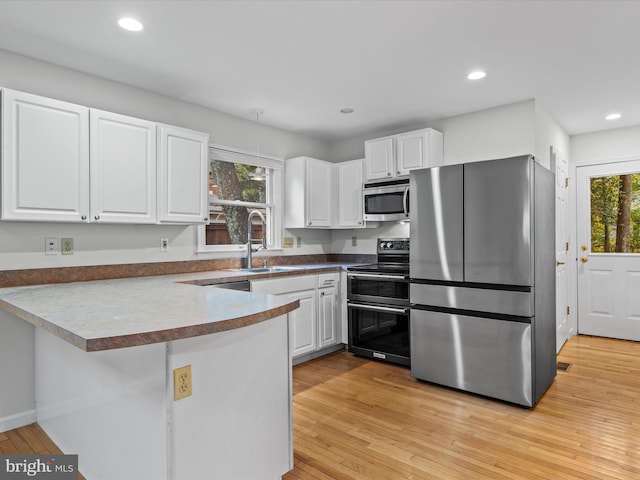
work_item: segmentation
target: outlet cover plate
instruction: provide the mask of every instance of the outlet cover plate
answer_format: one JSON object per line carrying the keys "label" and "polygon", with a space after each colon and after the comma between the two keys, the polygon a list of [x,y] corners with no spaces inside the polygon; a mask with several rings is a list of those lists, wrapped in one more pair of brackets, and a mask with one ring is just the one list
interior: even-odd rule
{"label": "outlet cover plate", "polygon": [[174,376],[174,400],[179,400],[188,397],[192,395],[192,385],[191,364],[183,367],[178,368],[173,370]]}

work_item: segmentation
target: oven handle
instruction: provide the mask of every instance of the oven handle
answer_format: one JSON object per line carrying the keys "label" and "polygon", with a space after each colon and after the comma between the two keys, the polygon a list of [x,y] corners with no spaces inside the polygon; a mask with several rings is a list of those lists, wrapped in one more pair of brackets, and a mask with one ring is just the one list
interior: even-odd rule
{"label": "oven handle", "polygon": [[407,314],[410,308],[398,308],[379,306],[362,304],[358,304],[349,302],[348,301],[347,306],[361,309],[366,310],[397,313],[403,314]]}
{"label": "oven handle", "polygon": [[409,186],[408,186],[404,189],[403,200],[403,212],[406,218],[409,216],[408,199],[409,190]]}
{"label": "oven handle", "polygon": [[376,274],[356,273],[348,272],[348,277],[356,277],[369,278],[380,279],[401,280],[408,280],[408,277],[403,275]]}

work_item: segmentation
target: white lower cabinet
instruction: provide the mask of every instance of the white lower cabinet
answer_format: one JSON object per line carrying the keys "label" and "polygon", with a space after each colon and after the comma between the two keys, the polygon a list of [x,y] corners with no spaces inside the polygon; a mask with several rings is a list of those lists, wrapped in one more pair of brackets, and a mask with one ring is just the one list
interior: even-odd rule
{"label": "white lower cabinet", "polygon": [[290,330],[289,335],[292,352],[292,356],[295,357],[315,351],[318,345],[317,338],[317,329],[315,324],[316,298],[316,290],[308,290],[282,295],[300,300],[300,307],[289,314]]}
{"label": "white lower cabinet", "polygon": [[300,303],[300,307],[289,314],[289,334],[292,359],[308,356],[312,358],[314,353],[341,344],[341,329],[342,331],[340,296],[340,274],[336,272],[314,275],[304,275],[252,281],[251,286],[251,292],[286,296],[298,299]]}

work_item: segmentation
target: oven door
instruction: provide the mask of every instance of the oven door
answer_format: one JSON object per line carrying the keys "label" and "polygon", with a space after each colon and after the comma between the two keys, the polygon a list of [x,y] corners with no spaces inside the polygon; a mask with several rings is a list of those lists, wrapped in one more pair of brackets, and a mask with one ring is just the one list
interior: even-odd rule
{"label": "oven door", "polygon": [[362,303],[372,303],[398,305],[409,305],[409,276],[401,274],[372,273],[363,272],[347,271],[347,298],[351,301]]}
{"label": "oven door", "polygon": [[348,318],[349,326],[348,351],[357,355],[384,360],[406,366],[410,366],[410,348],[409,329],[410,307],[393,307],[381,305],[356,303],[349,301],[348,306]]}

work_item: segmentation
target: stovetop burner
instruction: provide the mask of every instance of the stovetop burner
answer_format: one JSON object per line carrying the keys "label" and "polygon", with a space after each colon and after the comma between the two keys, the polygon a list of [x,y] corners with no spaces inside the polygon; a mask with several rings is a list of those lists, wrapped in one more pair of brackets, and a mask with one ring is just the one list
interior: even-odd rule
{"label": "stovetop burner", "polygon": [[409,238],[379,238],[377,242],[377,263],[373,264],[361,265],[347,268],[347,271],[377,273],[382,274],[386,273],[391,274],[409,274]]}

